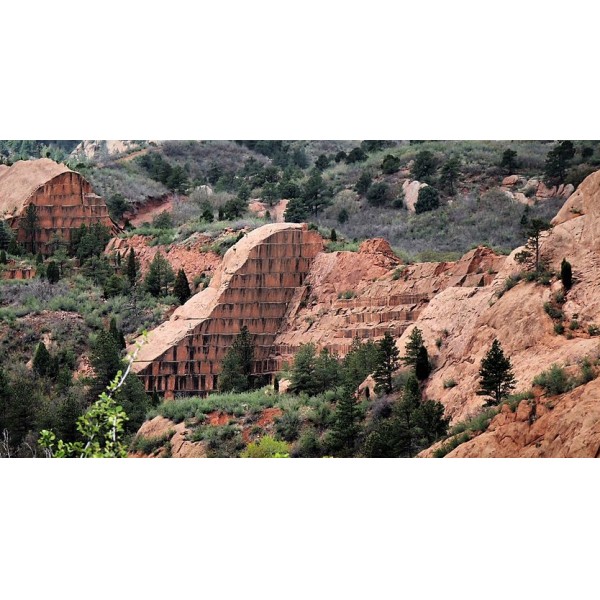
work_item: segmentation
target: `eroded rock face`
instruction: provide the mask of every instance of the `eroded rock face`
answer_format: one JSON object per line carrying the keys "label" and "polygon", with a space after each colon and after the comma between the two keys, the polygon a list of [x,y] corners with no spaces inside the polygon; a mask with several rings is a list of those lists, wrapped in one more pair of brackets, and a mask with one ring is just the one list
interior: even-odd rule
{"label": "eroded rock face", "polygon": [[[143,423],[135,437],[142,437],[152,439],[162,438],[166,441],[154,452],[153,456],[159,456],[164,455],[164,450],[165,446],[169,441],[170,447],[170,454],[172,458],[205,458],[207,450],[205,442],[194,442],[187,440],[186,436],[189,432],[184,423],[180,423],[176,424],[166,418],[159,415],[150,420]],[[132,457],[146,457],[141,453],[136,453],[129,455]]]}
{"label": "eroded rock face", "polygon": [[170,319],[149,334],[149,342],[143,346],[133,367],[144,383],[148,391],[156,390],[168,397],[178,394],[201,394],[217,389],[222,360],[243,326],[247,326],[254,343],[254,374],[272,373],[274,369],[270,356],[275,337],[280,329],[289,304],[303,284],[315,256],[321,251],[323,244],[321,237],[305,225],[284,223],[267,225],[252,231],[227,251],[208,288],[196,295],[174,312]]}
{"label": "eroded rock face", "polygon": [[415,180],[404,180],[402,187],[404,194],[404,201],[407,209],[411,212],[415,212],[415,206],[418,199],[418,194],[420,189],[428,185]]}
{"label": "eroded rock face", "polygon": [[161,252],[168,260],[175,272],[183,268],[191,286],[195,277],[204,274],[211,276],[221,263],[222,259],[216,252],[205,251],[206,246],[213,243],[214,239],[195,233],[182,244],[173,244],[167,247],[148,246],[149,238],[141,235],[135,235],[129,238],[113,238],[107,246],[106,252],[114,257],[118,251],[121,255],[122,260],[126,260],[126,256],[133,247],[140,264],[142,273],[146,273],[157,252]]}
{"label": "eroded rock face", "polygon": [[522,401],[514,413],[505,405],[502,410],[492,421],[487,431],[459,446],[446,456],[451,457],[565,457],[596,458],[600,457],[600,380],[597,379],[562,396],[551,398],[541,398],[530,401]]}

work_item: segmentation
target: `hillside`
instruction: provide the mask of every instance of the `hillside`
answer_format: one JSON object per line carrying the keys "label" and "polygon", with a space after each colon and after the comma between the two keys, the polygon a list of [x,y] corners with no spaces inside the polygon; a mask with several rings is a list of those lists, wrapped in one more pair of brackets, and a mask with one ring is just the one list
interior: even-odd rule
{"label": "hillside", "polygon": [[[600,353],[597,337],[600,328],[598,234],[600,195],[600,152],[598,142],[219,141],[1,142],[4,163],[49,153],[86,177],[106,202],[123,231],[83,231],[68,245],[55,240],[53,254],[34,256],[11,239],[11,231],[1,224],[0,247],[7,253],[0,283],[0,428],[10,435],[1,452],[22,456],[39,455],[38,431],[51,428],[64,440],[77,441],[75,423],[123,364],[124,346],[142,343],[139,358],[149,370],[140,378],[132,374],[118,396],[130,418],[123,433],[131,453],[138,455],[233,456],[261,451],[299,456],[432,456],[595,456],[600,445],[596,431],[595,381]],[[385,334],[390,334],[402,357],[416,330],[422,336],[430,371],[413,387],[410,365],[395,369],[387,391],[372,380]],[[500,405],[488,409],[478,392],[480,364],[496,338],[512,364],[517,385]],[[521,258],[533,224],[554,218],[554,228],[540,231],[540,264]],[[248,326],[255,362],[246,376],[234,352],[243,326]],[[184,398],[183,380],[197,375],[196,390],[205,390],[201,376],[219,376],[211,381],[216,391],[207,398]],[[284,232],[296,229],[321,248],[317,254]],[[560,276],[563,258],[573,266],[573,285],[566,290]],[[229,367],[236,376],[228,390],[220,375]],[[340,426],[351,414],[352,444]],[[187,333],[176,341],[159,333],[178,329]],[[343,390],[354,389],[358,396],[354,407]],[[265,232],[282,232],[277,241]]]}

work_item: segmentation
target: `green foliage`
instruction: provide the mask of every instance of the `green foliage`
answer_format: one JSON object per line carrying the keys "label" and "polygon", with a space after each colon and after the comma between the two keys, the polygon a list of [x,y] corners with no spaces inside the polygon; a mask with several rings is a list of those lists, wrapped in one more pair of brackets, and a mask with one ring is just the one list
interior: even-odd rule
{"label": "green foliage", "polygon": [[0,265],[6,265],[7,263],[7,257],[6,253],[4,249],[0,250]]}
{"label": "green foliage", "polygon": [[370,187],[372,183],[372,177],[369,171],[364,170],[361,174],[355,186],[355,191],[359,194],[365,194]]}
{"label": "green foliage", "polygon": [[289,199],[284,216],[285,222],[296,223],[306,222],[308,219],[309,211],[303,198],[301,197]]}
{"label": "green foliage", "polygon": [[594,324],[590,324],[587,331],[590,336],[596,336],[600,335],[600,327]]}
{"label": "green foliage", "polygon": [[83,223],[79,228],[72,231],[70,245],[70,252],[72,256],[76,256],[82,262],[93,257],[99,257],[103,252],[110,238],[110,230],[105,226],[100,223],[92,224],[89,228]]}
{"label": "green foliage", "polygon": [[292,442],[297,439],[300,431],[300,420],[297,411],[287,411],[275,420],[275,429],[278,437],[288,442]]}
{"label": "green foliage", "polygon": [[138,262],[136,258],[134,248],[131,248],[128,254],[127,264],[126,269],[126,275],[129,282],[130,287],[134,288],[137,282],[139,270]]}
{"label": "green foliage", "polygon": [[391,154],[387,154],[383,159],[381,167],[384,174],[392,174],[397,172],[400,168],[400,158]]}
{"label": "green foliage", "polygon": [[539,272],[541,267],[540,258],[540,242],[542,234],[552,228],[552,224],[547,220],[538,218],[534,218],[525,222],[524,231],[528,241],[526,245],[527,251],[531,253],[533,262],[532,266],[535,271]]}
{"label": "green foliage", "polygon": [[564,319],[564,312],[549,302],[545,302],[543,306],[545,311],[551,318],[555,320],[559,320],[559,321]]}
{"label": "green foliage", "polygon": [[25,232],[26,238],[28,242],[31,253],[34,254],[36,250],[36,240],[40,229],[39,226],[39,219],[36,205],[32,203],[29,203],[26,208],[25,213],[21,220],[21,224]]}
{"label": "green foliage", "polygon": [[517,161],[517,152],[511,149],[507,149],[503,152],[501,161],[499,166],[503,170],[505,174],[509,175],[515,173],[518,166]]}
{"label": "green foliage", "polygon": [[330,204],[330,192],[327,186],[324,182],[322,175],[317,169],[311,175],[302,188],[302,199],[306,208],[316,216],[318,216],[318,212]]}
{"label": "green foliage", "polygon": [[51,358],[49,353],[44,343],[45,342],[39,342],[36,348],[32,364],[33,371],[40,377],[44,377],[49,374]]}
{"label": "green foliage", "polygon": [[565,369],[554,363],[547,371],[544,371],[536,376],[532,383],[545,389],[548,395],[552,396],[562,394],[571,390],[575,386],[575,382],[573,380],[567,373]]}
{"label": "green foliage", "polygon": [[9,249],[10,243],[14,238],[13,232],[8,224],[4,220],[0,220],[0,251],[6,251]]}
{"label": "green foliage", "polygon": [[170,212],[164,211],[154,216],[152,222],[152,226],[155,228],[164,230],[173,228],[174,226],[173,218]]}
{"label": "green foliage", "polygon": [[184,304],[191,296],[191,292],[188,280],[184,270],[179,268],[175,281],[173,289],[173,295],[178,298],[180,304]]}
{"label": "green foliage", "polygon": [[494,339],[491,348],[482,360],[479,373],[480,381],[480,388],[477,393],[489,398],[487,402],[488,405],[498,405],[502,400],[508,396],[511,390],[515,387],[516,383],[510,360],[505,356],[500,343],[497,339]]}
{"label": "green foliage", "polygon": [[405,346],[405,356],[401,359],[403,364],[412,368],[415,369],[419,358],[420,348],[424,347],[424,343],[421,330],[417,327],[414,327]]}
{"label": "green foliage", "polygon": [[431,367],[429,361],[428,353],[426,348],[423,344],[418,350],[415,366],[415,372],[416,378],[420,381],[426,380],[431,371]]}
{"label": "green foliage", "polygon": [[439,200],[439,192],[431,186],[421,187],[418,193],[418,198],[415,207],[416,214],[419,214],[437,209],[440,205]]}
{"label": "green foliage", "polygon": [[338,359],[325,348],[317,355],[315,345],[310,343],[301,346],[296,354],[292,365],[290,391],[297,394],[304,392],[312,396],[333,389],[341,383],[342,377],[342,368]]}
{"label": "green foliage", "polygon": [[336,455],[342,457],[352,456],[356,449],[358,438],[360,432],[359,415],[358,409],[354,395],[348,389],[344,388],[339,399],[337,401],[334,416],[334,423],[330,433],[328,444],[331,451]]}
{"label": "green foliage", "polygon": [[290,446],[285,442],[276,440],[269,436],[264,436],[257,442],[253,442],[248,445],[246,449],[241,455],[242,458],[284,458],[289,457]]}
{"label": "green foliage", "polygon": [[381,206],[385,205],[388,201],[389,197],[389,189],[388,185],[384,182],[379,182],[370,186],[366,194],[366,197],[370,204],[374,206]]}
{"label": "green foliage", "polygon": [[246,325],[244,325],[225,356],[223,361],[221,373],[219,377],[219,389],[221,392],[234,391],[243,392],[249,390],[252,386],[251,376],[253,367],[254,353],[254,345],[252,337]]}
{"label": "green foliage", "polygon": [[544,174],[546,182],[551,185],[554,185],[561,182],[565,179],[566,171],[570,161],[575,155],[575,147],[571,141],[562,141],[555,146],[552,150],[548,152],[544,169]]}
{"label": "green foliage", "polygon": [[40,431],[39,443],[49,457],[64,458],[72,457],[87,458],[123,458],[127,456],[127,447],[123,440],[125,432],[124,426],[128,418],[122,407],[118,405],[112,396],[126,380],[129,370],[124,373],[118,372],[108,387],[108,392],[102,392],[98,400],[77,420],[77,429],[84,441],[66,442],[61,439],[57,440],[56,436],[52,431],[44,430]]}
{"label": "green foliage", "polygon": [[378,345],[378,360],[373,374],[376,384],[376,388],[377,393],[383,393],[390,394],[393,390],[393,373],[399,368],[399,353],[394,340],[390,333],[386,331],[383,338]]}
{"label": "green foliage", "polygon": [[400,401],[396,402],[389,417],[385,416],[375,419],[371,431],[364,441],[363,454],[369,457],[411,457],[445,435],[448,429],[449,419],[444,416],[444,408],[441,403],[430,400],[422,400],[417,379],[414,375],[410,375],[406,381]]}
{"label": "green foliage", "polygon": [[158,152],[151,152],[134,159],[148,174],[153,179],[160,182],[173,191],[183,193],[189,185],[189,181],[183,168],[178,165],[174,166],[170,163]]}
{"label": "green foliage", "polygon": [[155,255],[151,263],[147,274],[144,283],[146,289],[153,297],[166,296],[169,292],[170,286],[175,278],[172,267],[166,258],[165,258],[159,250]]}
{"label": "green foliage", "polygon": [[342,367],[343,379],[346,387],[353,390],[357,390],[360,385],[368,375],[372,373],[376,368],[380,358],[378,346],[373,341],[369,340],[363,344],[357,336],[353,340],[350,348],[343,361]]}
{"label": "green foliage", "polygon": [[421,181],[429,179],[435,172],[436,168],[436,161],[432,152],[428,150],[423,150],[418,153],[414,160],[411,172],[414,179]]}
{"label": "green foliage", "polygon": [[460,170],[461,162],[459,157],[454,156],[447,160],[442,166],[440,176],[440,188],[450,195],[456,194],[456,184],[460,175]]}
{"label": "green foliage", "polygon": [[130,448],[131,452],[139,452],[146,455],[150,455],[161,448],[165,447],[168,441],[172,438],[176,431],[171,429],[161,435],[146,437],[142,435],[135,436]]}
{"label": "green foliage", "polygon": [[561,264],[561,271],[560,275],[564,290],[569,291],[572,286],[572,268],[570,263],[563,257]]}
{"label": "green foliage", "polygon": [[470,434],[467,432],[461,433],[463,434],[456,435],[439,447],[433,454],[433,458],[443,458],[453,450],[470,439]]}
{"label": "green foliage", "polygon": [[354,147],[348,154],[345,159],[346,163],[351,164],[366,161],[368,157],[366,153],[359,147]]}

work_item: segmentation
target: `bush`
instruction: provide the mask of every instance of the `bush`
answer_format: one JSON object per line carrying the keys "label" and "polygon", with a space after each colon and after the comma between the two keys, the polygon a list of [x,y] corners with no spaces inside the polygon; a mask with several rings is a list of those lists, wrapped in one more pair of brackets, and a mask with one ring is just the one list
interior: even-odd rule
{"label": "bush", "polygon": [[452,379],[445,380],[443,383],[444,390],[445,389],[450,389],[456,386],[457,384],[455,380],[451,378]]}
{"label": "bush", "polygon": [[550,369],[541,373],[534,378],[533,383],[545,389],[548,395],[552,396],[562,394],[570,390],[574,387],[574,383],[571,377],[566,373],[565,369],[555,364],[553,364]]}
{"label": "bush", "polygon": [[292,442],[298,438],[300,427],[300,420],[297,411],[287,411],[277,419],[275,423],[275,428],[278,436],[288,442]]}
{"label": "bush", "polygon": [[594,324],[590,324],[588,327],[588,334],[591,336],[596,336],[600,335],[600,328]]}
{"label": "bush", "polygon": [[438,448],[433,454],[433,458],[443,458],[449,453],[460,445],[470,440],[470,435],[467,431],[463,433],[455,436]]}
{"label": "bush", "polygon": [[246,449],[241,455],[244,458],[274,458],[289,457],[289,445],[285,442],[276,440],[269,436],[265,436],[257,442],[253,442],[248,445]]}
{"label": "bush", "polygon": [[581,385],[585,384],[595,379],[596,375],[590,362],[587,358],[582,361],[580,366],[581,370],[581,374],[579,379],[578,384]]}
{"label": "bush", "polygon": [[559,322],[554,325],[554,331],[557,335],[561,335],[564,333],[565,329],[564,325],[563,324]]}
{"label": "bush", "polygon": [[141,452],[142,454],[149,455],[166,444],[172,437],[175,433],[175,431],[171,429],[164,434],[159,436],[146,437],[142,435],[138,435],[133,441],[131,447],[131,452]]}
{"label": "bush", "polygon": [[420,189],[418,195],[418,199],[415,205],[415,210],[416,214],[419,214],[437,209],[440,205],[439,198],[439,192],[434,188],[430,186],[427,186]]}
{"label": "bush", "polygon": [[391,174],[395,173],[399,170],[400,166],[400,158],[389,154],[384,157],[381,167],[384,174]]}
{"label": "bush", "polygon": [[544,305],[544,309],[547,314],[554,320],[564,320],[564,312],[559,309],[552,304],[547,301]]}
{"label": "bush", "polygon": [[366,194],[366,197],[370,204],[374,206],[382,206],[386,204],[388,199],[389,189],[387,184],[383,182],[379,182],[370,186]]}

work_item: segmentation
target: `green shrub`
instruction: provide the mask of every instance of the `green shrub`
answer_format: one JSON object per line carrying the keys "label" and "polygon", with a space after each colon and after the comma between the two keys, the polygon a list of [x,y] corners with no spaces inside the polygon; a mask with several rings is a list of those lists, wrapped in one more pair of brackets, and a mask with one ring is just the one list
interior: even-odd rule
{"label": "green shrub", "polygon": [[545,312],[554,320],[564,320],[564,312],[559,309],[549,302],[544,302],[544,308]]}
{"label": "green shrub", "polygon": [[564,325],[563,324],[559,322],[554,325],[554,331],[557,335],[561,335],[564,333],[565,329]]}
{"label": "green shrub", "polygon": [[581,370],[581,374],[578,383],[582,385],[591,381],[595,379],[596,375],[594,370],[589,360],[590,359],[585,358],[582,362],[580,366]]}
{"label": "green shrub", "polygon": [[433,454],[433,458],[443,458],[449,453],[460,445],[470,440],[470,435],[467,431],[451,438],[436,450]]}
{"label": "green shrub", "polygon": [[348,300],[353,298],[356,296],[356,292],[352,290],[347,290],[338,294],[338,299],[343,299]]}
{"label": "green shrub", "polygon": [[553,364],[550,369],[541,373],[534,378],[533,383],[545,389],[548,394],[552,396],[562,394],[573,389],[574,383],[571,377],[566,373],[565,369],[555,364]]}
{"label": "green shrub", "polygon": [[570,330],[575,331],[573,330],[577,330],[581,327],[580,326],[579,322],[575,319],[572,319],[569,325]]}
{"label": "green shrub", "polygon": [[285,442],[276,440],[269,436],[264,436],[257,442],[253,442],[248,445],[246,449],[241,455],[244,458],[272,458],[289,457],[290,446]]}
{"label": "green shrub", "polygon": [[300,427],[300,420],[297,411],[285,411],[275,422],[275,428],[278,436],[288,442],[293,442],[298,438]]}
{"label": "green shrub", "polygon": [[587,331],[590,336],[596,336],[600,335],[600,328],[594,324],[590,324]]}
{"label": "green shrub", "polygon": [[399,280],[406,268],[405,264],[402,266],[395,269],[392,276],[392,280]]}
{"label": "green shrub", "polygon": [[138,435],[133,441],[131,447],[131,452],[140,452],[146,455],[150,455],[160,448],[165,446],[166,442],[170,440],[175,433],[176,432],[171,429],[162,435],[146,437],[142,435]]}
{"label": "green shrub", "polygon": [[450,389],[456,386],[457,384],[455,380],[451,378],[452,379],[445,380],[443,383],[444,390],[445,389]]}

